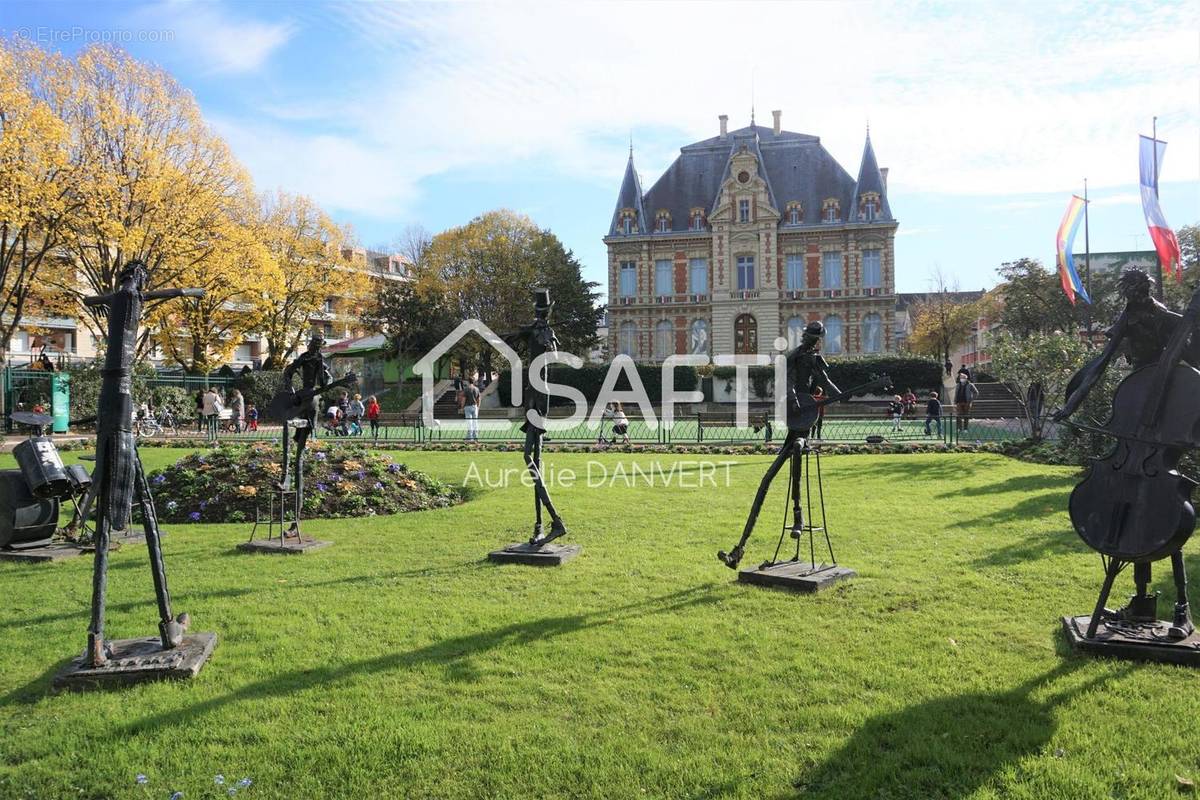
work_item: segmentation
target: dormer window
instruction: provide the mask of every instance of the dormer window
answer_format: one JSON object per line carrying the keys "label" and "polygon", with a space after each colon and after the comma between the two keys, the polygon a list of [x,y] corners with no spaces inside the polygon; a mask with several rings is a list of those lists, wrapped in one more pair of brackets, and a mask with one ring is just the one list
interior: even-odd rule
{"label": "dormer window", "polygon": [[862,195],[860,201],[860,209],[859,218],[868,221],[872,221],[878,216],[880,208],[880,194],[873,192],[867,192]]}
{"label": "dormer window", "polygon": [[738,199],[738,219],[740,223],[750,223],[750,199]]}
{"label": "dormer window", "polygon": [[663,233],[669,232],[671,229],[671,217],[669,212],[665,210],[659,210],[656,214],[656,221],[655,228],[656,232]]}
{"label": "dormer window", "polygon": [[695,231],[705,230],[705,215],[702,208],[693,208],[690,213],[690,220],[689,229]]}
{"label": "dormer window", "polygon": [[822,221],[826,223],[837,223],[840,219],[840,213],[839,202],[833,198],[829,198],[824,201],[822,205]]}
{"label": "dormer window", "polygon": [[630,235],[635,232],[636,222],[636,210],[629,208],[625,208],[620,211],[619,224],[620,231],[625,235]]}
{"label": "dormer window", "polygon": [[802,218],[802,207],[800,203],[795,200],[787,204],[785,215],[786,224],[791,225],[797,225],[801,224]]}

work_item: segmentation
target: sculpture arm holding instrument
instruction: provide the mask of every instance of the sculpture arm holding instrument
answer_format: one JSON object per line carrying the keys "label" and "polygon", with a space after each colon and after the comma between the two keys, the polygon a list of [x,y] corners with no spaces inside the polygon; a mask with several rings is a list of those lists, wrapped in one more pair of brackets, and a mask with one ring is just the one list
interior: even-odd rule
{"label": "sculpture arm holding instrument", "polygon": [[1064,405],[1051,416],[1054,421],[1059,422],[1067,419],[1077,410],[1103,375],[1109,364],[1116,355],[1124,341],[1128,327],[1128,310],[1126,309],[1107,333],[1109,341],[1101,353],[1095,358],[1086,363],[1068,382]]}

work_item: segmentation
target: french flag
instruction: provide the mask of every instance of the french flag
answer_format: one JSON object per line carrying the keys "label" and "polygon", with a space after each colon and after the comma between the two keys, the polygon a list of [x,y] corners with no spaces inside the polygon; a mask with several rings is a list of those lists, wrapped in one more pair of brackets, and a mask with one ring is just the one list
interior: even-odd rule
{"label": "french flag", "polygon": [[1181,256],[1180,246],[1174,232],[1169,226],[1162,212],[1157,194],[1157,174],[1161,169],[1167,143],[1141,135],[1139,144],[1140,188],[1143,208],[1148,228],[1164,273],[1173,273],[1178,281],[1182,280],[1180,264]]}

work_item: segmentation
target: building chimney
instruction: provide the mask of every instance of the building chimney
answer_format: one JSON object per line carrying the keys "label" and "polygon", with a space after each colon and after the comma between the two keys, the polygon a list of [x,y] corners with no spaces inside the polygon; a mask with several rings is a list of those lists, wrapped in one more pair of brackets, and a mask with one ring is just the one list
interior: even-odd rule
{"label": "building chimney", "polygon": [[883,190],[885,194],[887,193],[888,168],[884,167],[879,169],[880,171],[883,182]]}
{"label": "building chimney", "polygon": [[727,136],[728,130],[727,132],[728,115],[723,114],[719,116],[720,128],[720,138],[724,140]]}
{"label": "building chimney", "polygon": [[774,121],[773,124],[774,133],[777,137],[781,132],[781,109],[772,111]]}

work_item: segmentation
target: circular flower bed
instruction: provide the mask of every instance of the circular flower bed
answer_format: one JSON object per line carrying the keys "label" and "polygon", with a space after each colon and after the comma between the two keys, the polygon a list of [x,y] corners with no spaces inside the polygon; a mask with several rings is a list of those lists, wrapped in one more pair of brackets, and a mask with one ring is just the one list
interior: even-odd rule
{"label": "circular flower bed", "polygon": [[[304,463],[305,494],[303,512],[308,517],[345,518],[449,507],[464,500],[461,490],[412,469],[384,454],[374,453],[362,446],[325,447],[318,441],[309,440]],[[225,445],[181,459],[171,466],[148,475],[159,517],[165,522],[242,522],[255,520],[256,508],[264,519],[267,515],[272,487],[281,477],[280,446],[263,443],[248,445]]]}

